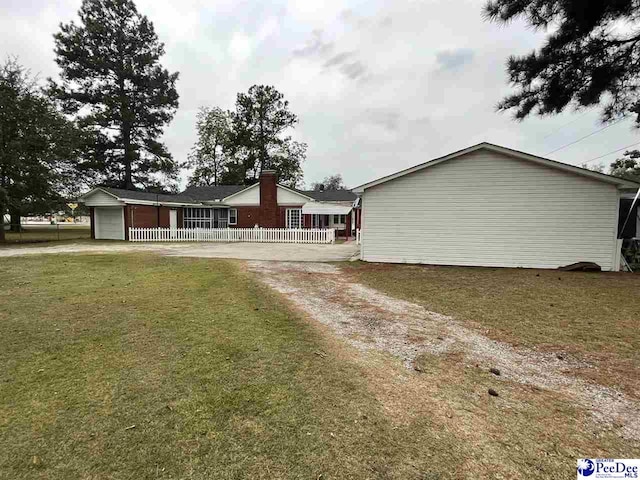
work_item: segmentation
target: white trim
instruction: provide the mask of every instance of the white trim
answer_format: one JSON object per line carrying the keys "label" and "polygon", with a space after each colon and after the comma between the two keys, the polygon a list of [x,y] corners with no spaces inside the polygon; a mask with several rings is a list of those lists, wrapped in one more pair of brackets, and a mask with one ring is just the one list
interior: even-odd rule
{"label": "white trim", "polygon": [[294,194],[296,194],[307,199],[311,201],[316,201],[315,199],[304,194],[300,192],[280,184],[277,184],[277,187],[288,191]]}
{"label": "white trim", "polygon": [[627,187],[636,188],[639,186],[634,182],[567,164],[503,147],[485,142],[458,151],[429,161],[361,185],[351,190],[355,193],[363,193],[365,189],[369,188],[438,164],[482,149],[487,150],[558,169],[622,187]]}
{"label": "white trim", "polygon": [[219,201],[224,202],[231,198],[249,190],[253,188],[259,187],[259,182],[256,183],[234,193],[226,197],[224,197]]}
{"label": "white trim", "polygon": [[101,187],[96,187],[84,194],[79,197],[78,196],[78,201],[84,202],[85,197],[89,196],[93,194],[97,191],[100,191],[120,201],[120,197],[108,191]]}
{"label": "white trim", "polygon": [[206,205],[199,203],[174,202],[159,201],[140,200],[124,198],[118,198],[126,204],[150,205],[155,206],[176,206],[201,207]]}
{"label": "white trim", "polygon": [[[302,208],[287,208],[286,211],[285,219],[286,223],[285,224],[287,229],[298,229],[303,228],[303,217]],[[291,226],[291,211],[295,211],[299,212],[299,226],[295,227]]]}
{"label": "white trim", "polygon": [[333,214],[348,215],[352,211],[353,207],[349,204],[348,206],[339,204],[332,203],[318,202],[308,202],[302,206],[302,210],[304,215],[310,214],[333,215]]}
{"label": "white trim", "polygon": [[[229,207],[228,218],[228,225],[237,225],[238,215],[238,209],[234,207]],[[236,221],[232,223],[231,220],[231,211],[234,210],[235,212],[235,219]]]}

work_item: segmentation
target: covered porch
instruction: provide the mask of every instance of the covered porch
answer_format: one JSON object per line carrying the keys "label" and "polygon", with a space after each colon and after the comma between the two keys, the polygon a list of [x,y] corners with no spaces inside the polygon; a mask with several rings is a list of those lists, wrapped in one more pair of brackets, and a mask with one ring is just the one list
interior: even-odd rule
{"label": "covered porch", "polygon": [[308,202],[302,206],[303,224],[306,228],[321,229],[334,229],[336,232],[336,238],[341,237],[347,239],[351,237],[355,227],[353,213],[353,206],[318,202]]}

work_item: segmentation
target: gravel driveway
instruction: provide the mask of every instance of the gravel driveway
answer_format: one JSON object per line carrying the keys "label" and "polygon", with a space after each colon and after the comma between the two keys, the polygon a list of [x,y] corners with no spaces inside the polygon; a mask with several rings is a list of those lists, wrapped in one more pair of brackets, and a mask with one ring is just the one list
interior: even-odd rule
{"label": "gravel driveway", "polygon": [[561,360],[554,355],[512,346],[489,338],[465,326],[454,318],[427,310],[420,305],[397,299],[353,281],[338,266],[318,263],[272,262],[249,261],[247,267],[264,283],[284,295],[311,318],[329,327],[337,335],[359,350],[376,350],[388,353],[401,360],[408,369],[413,370],[418,356],[422,354],[437,355],[459,352],[469,365],[479,365],[484,368],[497,367],[503,374],[498,378],[560,393],[569,397],[577,404],[590,411],[596,423],[607,426],[618,425],[623,438],[640,440],[640,402],[610,388],[578,378],[569,372],[570,367],[579,367],[585,365],[571,365],[568,360]]}
{"label": "gravel driveway", "polygon": [[107,253],[136,252],[149,252],[171,256],[242,259],[247,260],[315,262],[328,262],[348,260],[358,254],[359,248],[354,242],[339,244],[282,244],[260,243],[149,243],[107,242],[103,243],[76,243],[35,247],[10,247],[0,248],[0,257],[47,254],[86,253],[102,254]]}

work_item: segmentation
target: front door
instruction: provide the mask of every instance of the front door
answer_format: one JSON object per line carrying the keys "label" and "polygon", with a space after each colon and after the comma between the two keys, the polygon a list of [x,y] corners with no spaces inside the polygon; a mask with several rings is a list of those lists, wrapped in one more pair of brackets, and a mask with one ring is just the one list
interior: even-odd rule
{"label": "front door", "polygon": [[177,228],[177,210],[171,208],[170,212],[170,216],[169,221],[170,219],[170,225],[169,225],[171,230],[176,230]]}

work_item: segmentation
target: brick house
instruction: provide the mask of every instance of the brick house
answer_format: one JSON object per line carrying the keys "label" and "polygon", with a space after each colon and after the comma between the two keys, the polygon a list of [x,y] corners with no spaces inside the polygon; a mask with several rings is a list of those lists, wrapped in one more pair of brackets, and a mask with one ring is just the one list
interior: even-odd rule
{"label": "brick house", "polygon": [[304,191],[290,188],[277,183],[275,171],[264,170],[261,175],[258,183],[250,186],[240,185],[227,185],[200,187],[190,187],[178,194],[173,195],[152,193],[103,187],[96,187],[78,199],[89,207],[91,220],[91,237],[97,239],[128,239],[128,228],[251,228],[256,226],[267,228],[334,228],[338,236],[350,237],[357,225],[356,195],[349,190]]}

